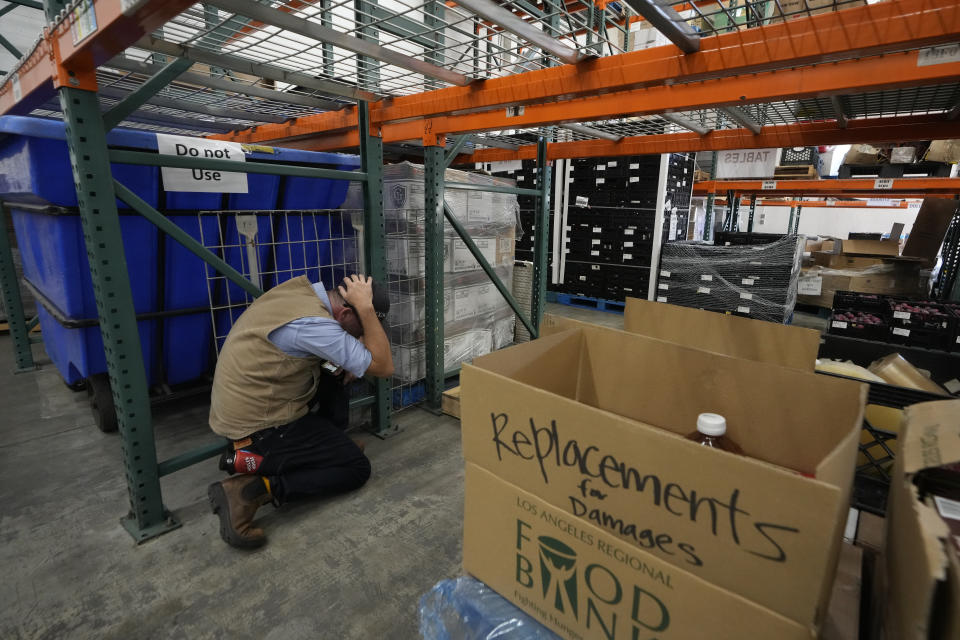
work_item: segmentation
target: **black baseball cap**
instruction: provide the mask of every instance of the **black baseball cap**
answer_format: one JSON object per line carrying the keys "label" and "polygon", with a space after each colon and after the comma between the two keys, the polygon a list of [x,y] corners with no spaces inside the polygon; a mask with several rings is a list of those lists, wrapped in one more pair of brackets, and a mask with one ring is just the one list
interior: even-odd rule
{"label": "black baseball cap", "polygon": [[[381,322],[386,319],[390,309],[390,300],[387,287],[377,280],[373,280],[371,284],[372,292],[372,302],[376,315]],[[354,306],[344,300],[343,305],[348,308],[353,309]]]}

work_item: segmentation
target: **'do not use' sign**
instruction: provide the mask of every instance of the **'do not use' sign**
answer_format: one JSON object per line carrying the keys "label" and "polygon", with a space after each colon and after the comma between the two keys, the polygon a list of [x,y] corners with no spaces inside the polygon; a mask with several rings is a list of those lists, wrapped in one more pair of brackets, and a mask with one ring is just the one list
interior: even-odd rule
{"label": "'do not use' sign", "polygon": [[[163,167],[161,171],[164,189],[170,191],[220,193],[248,193],[247,173],[226,172],[221,170],[205,168],[185,168]],[[157,134],[158,152],[162,154],[193,158],[245,162],[245,155],[240,143],[162,134]]]}

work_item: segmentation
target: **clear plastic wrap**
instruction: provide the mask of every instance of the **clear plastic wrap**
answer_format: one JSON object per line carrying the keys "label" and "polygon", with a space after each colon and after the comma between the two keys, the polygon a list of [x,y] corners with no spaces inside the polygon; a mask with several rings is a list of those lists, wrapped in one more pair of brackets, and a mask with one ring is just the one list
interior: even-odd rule
{"label": "clear plastic wrap", "polygon": [[419,608],[421,637],[425,640],[560,640],[559,636],[542,626],[531,617],[481,582],[469,576],[441,581],[420,598]]}
{"label": "clear plastic wrap", "polygon": [[[401,400],[394,405],[405,405],[418,399],[418,393],[404,391],[425,378],[425,172],[423,166],[401,163],[384,167],[384,215],[386,223],[386,251],[392,309],[388,321],[395,368],[394,382]],[[452,227],[444,223],[444,366],[447,371],[461,363],[512,343],[514,335],[514,313]],[[517,212],[516,195],[489,192],[446,189],[445,199],[478,248],[509,290],[512,286]],[[515,186],[511,180],[447,169],[445,181],[483,185]],[[362,228],[362,185],[351,184],[344,209],[360,208],[352,219],[357,228]]]}
{"label": "clear plastic wrap", "polygon": [[787,322],[791,316],[797,299],[797,289],[804,244],[803,237],[793,235],[769,244],[718,246],[695,242],[678,242],[664,244],[662,251],[656,300],[679,305],[731,313],[776,322]]}

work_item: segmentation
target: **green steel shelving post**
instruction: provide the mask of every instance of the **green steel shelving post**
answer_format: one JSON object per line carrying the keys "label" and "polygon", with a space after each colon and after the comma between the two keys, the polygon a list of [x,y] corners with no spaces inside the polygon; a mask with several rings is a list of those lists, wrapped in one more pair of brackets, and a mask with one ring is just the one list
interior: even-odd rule
{"label": "green steel shelving post", "polygon": [[121,523],[138,543],[181,526],[164,507],[162,502],[147,380],[142,354],[109,162],[106,132],[95,92],[62,87],[59,92],[88,258],[111,387],[117,412],[131,510]]}
{"label": "green steel shelving post", "polygon": [[537,158],[538,174],[538,189],[540,193],[537,202],[537,212],[534,242],[534,265],[532,285],[531,314],[530,319],[538,334],[546,302],[546,289],[548,274],[547,258],[549,237],[550,199],[550,175],[547,154],[547,140],[544,136],[538,139],[538,154]]}
{"label": "green steel shelving post", "polygon": [[424,151],[425,175],[425,309],[426,407],[435,411],[440,410],[444,385],[444,270],[443,266],[444,248],[444,195],[445,149],[440,146],[425,146]]}
{"label": "green steel shelving post", "polygon": [[[383,203],[383,142],[378,128],[377,133],[371,132],[369,106],[365,101],[359,101],[358,106],[361,164],[361,169],[367,177],[363,183],[364,204],[364,232],[363,237],[366,274],[383,283],[387,284],[387,273]],[[397,429],[391,425],[391,397],[388,379],[377,378],[373,381],[375,398],[372,411],[372,432],[382,438],[396,433]]]}
{"label": "green steel shelving post", "polygon": [[7,230],[7,213],[5,204],[0,201],[0,295],[2,299],[13,344],[15,363],[15,373],[22,373],[36,369],[33,358],[29,333],[30,329],[25,319],[20,291]]}
{"label": "green steel shelving post", "polygon": [[757,200],[757,196],[755,194],[751,196],[750,203],[748,222],[747,227],[747,232],[752,234],[753,230],[755,213]]}

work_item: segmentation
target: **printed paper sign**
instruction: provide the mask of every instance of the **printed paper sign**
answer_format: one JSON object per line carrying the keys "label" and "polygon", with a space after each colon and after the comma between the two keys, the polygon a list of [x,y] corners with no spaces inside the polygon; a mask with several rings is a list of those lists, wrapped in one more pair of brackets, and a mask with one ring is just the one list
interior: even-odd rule
{"label": "printed paper sign", "polygon": [[899,311],[895,311],[893,315],[895,319],[900,319],[909,320],[911,316],[910,312]]}
{"label": "printed paper sign", "polygon": [[667,298],[663,296],[658,296],[657,298],[657,302],[665,303],[667,302]]}
{"label": "printed paper sign", "polygon": [[778,149],[752,149],[723,151],[718,153],[718,158],[715,178],[719,179],[732,178],[765,178],[773,176],[777,161]]}
{"label": "printed paper sign", "polygon": [[748,307],[742,306],[738,306],[737,311],[740,313],[750,314],[750,308]]}
{"label": "printed paper sign", "polygon": [[671,276],[671,272],[667,270],[661,270],[660,273],[661,277],[665,277],[669,278]]}
{"label": "printed paper sign", "polygon": [[[220,170],[162,167],[162,178],[165,191],[174,191],[214,193],[248,193],[247,173],[224,172]],[[201,158],[245,162],[245,154],[239,143],[161,134],[157,134],[158,151],[162,154],[194,158]]]}
{"label": "printed paper sign", "polygon": [[921,49],[918,53],[917,67],[949,63],[960,62],[960,44],[951,44]]}
{"label": "printed paper sign", "polygon": [[848,327],[848,326],[847,322],[841,321],[833,321],[832,323],[832,327],[835,328],[839,328],[844,329]]}
{"label": "printed paper sign", "polygon": [[822,276],[803,276],[798,279],[798,294],[803,295],[812,295],[817,296],[822,294]]}

